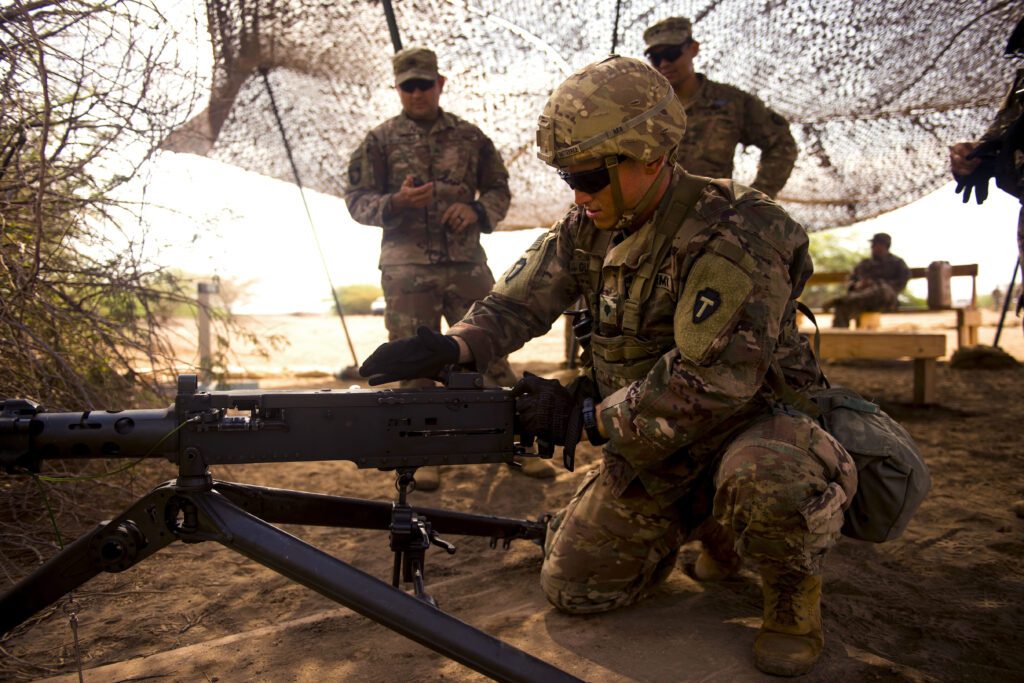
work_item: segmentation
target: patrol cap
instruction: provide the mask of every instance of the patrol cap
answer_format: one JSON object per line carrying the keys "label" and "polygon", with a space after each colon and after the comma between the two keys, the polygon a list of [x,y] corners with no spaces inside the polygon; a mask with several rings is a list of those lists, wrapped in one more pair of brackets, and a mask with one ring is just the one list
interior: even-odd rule
{"label": "patrol cap", "polygon": [[670,17],[651,26],[643,33],[643,38],[647,47],[645,52],[655,47],[663,45],[681,45],[692,39],[692,27],[690,19],[683,17]]}
{"label": "patrol cap", "polygon": [[891,247],[892,240],[890,235],[886,233],[877,233],[870,240],[871,244],[881,244],[887,247]]}
{"label": "patrol cap", "polygon": [[395,77],[395,85],[399,85],[411,79],[437,80],[439,76],[436,54],[432,50],[422,47],[410,47],[400,51],[392,57],[393,69]]}

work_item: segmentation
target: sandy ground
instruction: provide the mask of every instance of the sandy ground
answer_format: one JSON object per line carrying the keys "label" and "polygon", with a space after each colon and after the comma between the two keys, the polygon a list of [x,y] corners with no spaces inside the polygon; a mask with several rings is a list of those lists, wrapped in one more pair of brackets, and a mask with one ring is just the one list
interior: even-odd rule
{"label": "sandy ground", "polygon": [[[939,364],[938,405],[910,406],[912,374],[907,363],[845,364],[827,368],[834,382],[851,386],[880,402],[918,439],[933,473],[934,488],[903,538],[879,546],[843,538],[826,565],[823,607],[827,642],[819,666],[804,681],[1024,681],[1024,613],[1024,521],[1013,513],[1013,503],[1024,497],[1024,454],[1019,446],[1019,425],[1024,419],[1024,369],[970,372]],[[172,546],[124,573],[99,575],[78,591],[80,648],[88,682],[139,680],[172,681],[476,681],[484,678],[214,543]],[[541,559],[537,546],[519,541],[506,551],[489,549],[486,539],[452,537],[458,553],[428,552],[427,587],[445,611],[588,681],[769,681],[753,669],[751,647],[760,619],[761,598],[756,575],[745,569],[740,581],[701,585],[677,570],[657,595],[634,606],[603,615],[572,618],[551,609],[536,582]],[[597,454],[586,445],[576,473],[561,471],[553,481],[530,480],[502,465],[449,468],[438,493],[413,493],[413,504],[529,518],[563,505]],[[264,330],[287,336],[293,345],[266,363],[239,352],[235,362],[265,386],[349,386],[328,377],[303,379],[293,373],[332,372],[352,363],[335,319],[312,317],[258,319]],[[343,463],[225,466],[213,473],[219,479],[383,500],[393,495],[391,475]],[[57,676],[57,680],[76,681],[71,629],[58,607],[29,628],[16,629],[1,642],[0,677],[16,680]],[[390,578],[391,560],[385,532],[288,526],[287,530],[384,581]],[[515,368],[560,377],[561,337],[558,329],[511,357]],[[354,316],[348,321],[362,359],[381,341],[381,319]],[[1003,347],[1024,358],[1019,322],[1004,332]],[[149,472],[154,484],[173,475],[169,466]],[[918,314],[906,322],[893,315],[892,325],[926,325]],[[688,546],[681,561],[693,561],[697,549]],[[951,324],[951,315],[936,314],[938,326]],[[112,499],[108,515],[125,504]]]}

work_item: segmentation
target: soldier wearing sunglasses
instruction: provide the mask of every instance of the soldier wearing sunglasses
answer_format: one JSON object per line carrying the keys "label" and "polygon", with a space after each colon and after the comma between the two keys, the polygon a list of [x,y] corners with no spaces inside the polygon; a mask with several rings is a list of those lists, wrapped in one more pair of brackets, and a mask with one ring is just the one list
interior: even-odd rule
{"label": "soldier wearing sunglasses", "polygon": [[[381,345],[359,369],[373,384],[408,377],[433,377],[448,364],[482,365],[546,332],[566,307],[583,295],[595,321],[590,340],[590,367],[568,387],[527,373],[515,387],[518,433],[561,446],[566,464],[581,438],[604,447],[601,465],[584,476],[571,501],[549,521],[540,584],[556,609],[590,615],[648,598],[675,569],[682,544],[700,539],[703,549],[687,572],[704,583],[737,577],[742,564],[760,573],[764,621],[754,641],[755,666],[768,673],[792,676],[809,672],[824,646],[820,605],[823,560],[840,536],[844,510],[856,490],[857,472],[850,455],[811,418],[783,404],[782,393],[793,397],[823,386],[822,375],[806,340],[796,328],[796,300],[812,270],[806,232],[785,211],[762,193],[726,180],[691,176],[674,159],[687,125],[685,113],[669,82],[640,60],[613,56],[574,73],[552,93],[537,123],[538,156],[575,190],[575,206],[522,256],[446,335],[427,333]],[[679,628],[686,628],[686,614],[679,613]]]}
{"label": "soldier wearing sunglasses", "polygon": [[[439,73],[435,52],[414,46],[399,52],[392,58],[396,89],[403,111],[370,131],[349,159],[345,197],[350,214],[361,224],[383,227],[380,263],[383,293],[386,301],[385,322],[391,340],[415,334],[420,327],[439,332],[442,314],[450,325],[460,320],[474,301],[485,297],[495,283],[480,242],[480,233],[490,233],[507,212],[510,202],[507,170],[492,141],[476,126],[442,109],[439,103],[446,81]],[[497,357],[483,371],[492,382],[507,387],[517,380],[504,357]],[[418,490],[435,490],[440,482],[438,468],[422,468],[417,475]],[[543,478],[555,475],[552,466],[533,457],[522,471],[527,475]]]}
{"label": "soldier wearing sunglasses", "polygon": [[690,19],[683,17],[671,17],[655,24],[644,32],[645,54],[652,65],[669,80],[685,109],[688,121],[687,131],[679,150],[679,162],[691,173],[716,178],[732,178],[735,149],[738,144],[757,146],[761,151],[759,167],[752,186],[774,198],[787,182],[798,154],[788,123],[782,116],[768,108],[760,99],[733,86],[713,81],[694,69],[693,61],[699,52],[700,43],[693,39]]}

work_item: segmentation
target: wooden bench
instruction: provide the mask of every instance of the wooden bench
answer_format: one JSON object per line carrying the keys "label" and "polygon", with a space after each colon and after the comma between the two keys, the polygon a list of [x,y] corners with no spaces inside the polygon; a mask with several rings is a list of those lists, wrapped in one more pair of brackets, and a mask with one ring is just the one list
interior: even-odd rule
{"label": "wooden bench", "polygon": [[[978,331],[982,323],[981,311],[976,308],[978,264],[951,265],[951,277],[972,277],[972,290],[970,304],[966,307],[936,308],[902,307],[892,311],[874,311],[861,313],[856,320],[857,330],[878,330],[881,315],[885,313],[898,313],[902,314],[925,313],[946,310],[955,310],[958,347],[973,346],[978,344]],[[848,281],[850,273],[843,271],[814,272],[807,282],[807,286],[834,284],[842,284]],[[928,268],[910,268],[910,279],[927,278]]]}
{"label": "wooden bench", "polygon": [[912,359],[914,375],[913,396],[914,403],[923,404],[934,403],[936,398],[936,360],[946,354],[946,338],[945,334],[925,333],[836,330],[829,329],[820,331],[820,358],[828,360],[837,360],[858,358],[869,359]]}

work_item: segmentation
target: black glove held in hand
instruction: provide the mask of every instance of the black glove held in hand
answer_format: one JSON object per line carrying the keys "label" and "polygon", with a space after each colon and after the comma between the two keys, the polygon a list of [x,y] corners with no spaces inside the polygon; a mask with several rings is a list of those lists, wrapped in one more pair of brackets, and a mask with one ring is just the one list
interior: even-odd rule
{"label": "black glove held in hand", "polygon": [[986,168],[986,165],[983,165],[971,173],[965,176],[953,176],[957,183],[955,190],[956,193],[963,193],[962,199],[963,203],[968,203],[973,189],[976,201],[980,205],[987,199],[988,193],[988,184],[991,177],[990,169]]}
{"label": "black glove held in hand", "polygon": [[969,174],[963,176],[953,175],[957,183],[955,193],[963,193],[962,203],[968,203],[973,189],[977,204],[982,204],[988,197],[988,182],[995,174],[995,161],[1001,144],[997,141],[988,141],[977,146],[966,158],[971,159],[981,158],[981,164]]}
{"label": "black glove held in hand", "polygon": [[435,379],[446,366],[458,363],[459,349],[457,342],[452,338],[434,331],[424,326],[419,326],[416,335],[386,343],[378,347],[362,365],[359,370],[360,376],[369,377],[369,385],[376,385],[401,380],[422,378]]}
{"label": "black glove held in hand", "polygon": [[526,371],[523,377],[513,388],[513,394],[516,398],[516,407],[518,422],[518,431],[521,437],[534,437],[541,441],[540,447],[550,444],[563,446],[563,459],[568,469],[572,469],[574,450],[581,437],[582,431],[582,420],[581,409],[575,398],[556,380],[544,379]]}

